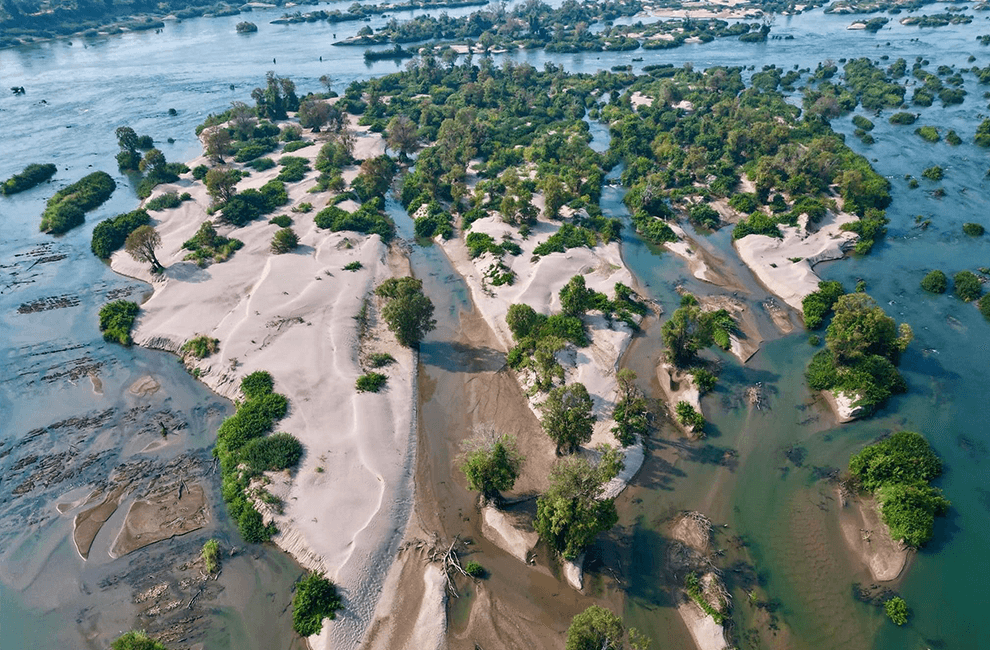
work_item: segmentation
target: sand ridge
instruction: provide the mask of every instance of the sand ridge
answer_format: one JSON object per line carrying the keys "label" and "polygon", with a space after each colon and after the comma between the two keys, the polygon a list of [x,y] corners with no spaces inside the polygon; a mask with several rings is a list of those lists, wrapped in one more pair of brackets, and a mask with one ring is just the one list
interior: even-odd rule
{"label": "sand ridge", "polygon": [[[367,627],[410,513],[413,496],[414,421],[412,408],[416,360],[412,352],[399,346],[392,335],[379,326],[364,344],[393,355],[397,361],[383,370],[390,378],[381,394],[357,393],[353,382],[362,373],[357,315],[374,286],[397,273],[389,264],[388,250],[379,237],[317,229],[312,216],[328,203],[328,193],[307,194],[319,173],[310,170],[303,182],[287,185],[291,204],[276,212],[290,214],[301,245],[289,254],[273,255],[268,246],[278,227],[260,219],[240,228],[217,225],[218,233],[244,241],[244,246],[227,261],[202,268],[183,260],[182,242],[193,236],[205,218],[210,199],[204,185],[186,180],[156,189],[155,195],[168,190],[188,191],[193,198],[175,209],[150,213],[163,242],[158,257],[167,268],[162,279],[152,279],[145,264],[137,263],[121,251],[113,255],[112,266],[118,272],[153,282],[155,291],[142,308],[133,337],[138,344],[176,351],[187,339],[203,334],[219,339],[219,352],[195,364],[202,380],[219,394],[238,400],[240,378],[256,370],[267,370],[275,378],[275,389],[289,398],[289,414],[276,427],[293,434],[304,444],[305,454],[295,474],[275,477],[270,490],[283,499],[284,513],[266,512],[281,530],[274,541],[308,568],[324,570],[342,587],[345,611],[316,640],[315,648],[356,647]],[[385,148],[380,136],[357,128],[355,158],[378,155]],[[258,188],[279,173],[279,167],[243,179],[236,189]],[[290,154],[314,160],[320,148],[318,143]],[[303,202],[313,203],[313,213],[291,214],[288,207]],[[354,272],[342,270],[350,262],[361,262],[362,268]],[[206,162],[202,158],[189,162],[190,167]]]}

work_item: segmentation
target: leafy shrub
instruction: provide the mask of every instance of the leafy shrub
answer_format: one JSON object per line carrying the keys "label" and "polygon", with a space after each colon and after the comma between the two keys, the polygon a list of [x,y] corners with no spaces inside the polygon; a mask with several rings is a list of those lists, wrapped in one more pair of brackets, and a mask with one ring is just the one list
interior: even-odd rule
{"label": "leafy shrub", "polygon": [[335,619],[335,612],[343,608],[343,604],[338,594],[336,586],[320,572],[312,572],[298,584],[293,599],[293,629],[302,636],[306,637],[321,633],[323,618]]}
{"label": "leafy shrub", "polygon": [[435,328],[436,322],[432,317],[435,308],[432,302],[422,291],[422,281],[409,277],[390,278],[376,288],[375,294],[387,301],[382,310],[382,317],[401,345],[412,347],[416,346],[426,333]]}
{"label": "leafy shrub", "polygon": [[299,213],[307,213],[311,212],[313,208],[312,204],[307,202],[303,202],[292,208],[292,212]]}
{"label": "leafy shrub", "polygon": [[184,259],[195,261],[201,268],[211,261],[222,262],[228,259],[234,252],[242,247],[243,243],[239,240],[218,235],[211,221],[207,220],[202,224],[194,237],[183,243],[183,249],[191,251]]}
{"label": "leafy shrub", "polygon": [[202,181],[205,179],[206,175],[209,170],[208,166],[204,164],[200,164],[195,167],[191,170],[193,178],[197,180]]}
{"label": "leafy shrub", "polygon": [[249,543],[262,543],[269,540],[276,532],[273,524],[266,526],[264,523],[263,516],[255,509],[248,504],[238,520],[238,530],[244,540]]}
{"label": "leafy shrub", "polygon": [[700,413],[688,402],[681,400],[676,404],[675,411],[679,422],[684,426],[695,431],[699,431],[703,429],[705,425],[704,416]]}
{"label": "leafy shrub", "polygon": [[926,141],[931,143],[938,142],[941,138],[936,128],[931,126],[920,126],[914,132]]}
{"label": "leafy shrub", "polygon": [[270,157],[262,157],[260,158],[256,158],[246,163],[246,166],[250,167],[256,171],[265,171],[273,168],[276,166],[276,162]]}
{"label": "leafy shrub", "polygon": [[41,221],[41,231],[53,234],[60,234],[83,223],[85,213],[97,207],[106,201],[116,188],[116,184],[110,175],[101,171],[97,171],[60,190],[49,199]]}
{"label": "leafy shrub", "polygon": [[309,169],[309,164],[307,159],[299,157],[289,156],[283,156],[279,163],[282,167],[282,169],[276,178],[284,182],[295,182],[302,181]]}
{"label": "leafy shrub", "polygon": [[12,176],[3,182],[0,186],[0,195],[11,195],[28,190],[48,180],[54,176],[57,170],[56,165],[50,163],[46,164],[41,164],[33,163],[26,166],[24,170],[20,173]]}
{"label": "leafy shrub", "polygon": [[297,465],[302,456],[303,448],[300,442],[293,436],[287,433],[276,433],[272,435],[251,439],[240,449],[240,459],[254,471],[281,471]]}
{"label": "leafy shrub", "polygon": [[219,340],[205,335],[200,335],[185,342],[181,348],[181,352],[199,359],[205,358],[211,355],[217,351],[219,347]]}
{"label": "leafy shrub", "polygon": [[982,147],[990,147],[990,118],[984,119],[977,129],[974,139],[975,144]]}
{"label": "leafy shrub", "polygon": [[958,146],[962,143],[962,139],[955,130],[951,130],[946,134],[946,139],[947,143],[953,146]]}
{"label": "leafy shrub", "polygon": [[102,259],[107,259],[115,251],[123,246],[129,234],[139,227],[150,223],[150,217],[145,209],[139,209],[134,211],[118,215],[100,222],[94,229],[91,241],[91,249],[94,254]]}
{"label": "leafy shrub", "polygon": [[256,371],[242,378],[240,387],[241,391],[248,400],[251,400],[272,393],[274,386],[274,381],[271,375],[266,371]]}
{"label": "leafy shrub", "polygon": [[355,260],[347,264],[343,268],[343,270],[355,272],[359,270],[364,267],[360,261]]}
{"label": "leafy shrub", "polygon": [[271,244],[271,251],[275,254],[283,254],[291,251],[298,247],[298,237],[292,228],[280,228],[274,235]]}
{"label": "leafy shrub", "polygon": [[283,153],[289,153],[294,152],[312,145],[314,143],[307,141],[297,140],[288,142],[283,148]]}
{"label": "leafy shrub", "polygon": [[889,119],[890,124],[903,125],[912,125],[917,119],[917,115],[906,112],[896,112]]}
{"label": "leafy shrub", "polygon": [[944,171],[942,167],[936,165],[925,169],[922,173],[922,176],[927,179],[934,181],[941,181],[944,177]]}
{"label": "leafy shrub", "polygon": [[291,217],[284,215],[279,215],[274,217],[269,220],[269,223],[275,225],[279,226],[281,228],[287,228],[293,224]]}
{"label": "leafy shrub", "polygon": [[873,131],[875,124],[867,118],[863,116],[859,115],[854,115],[852,119],[853,124],[858,128],[864,131]]}
{"label": "leafy shrub", "polygon": [[372,392],[377,393],[384,387],[388,379],[387,375],[375,372],[369,372],[360,376],[356,381],[356,387],[359,392]]}
{"label": "leafy shrub", "polygon": [[253,139],[246,142],[238,147],[235,157],[235,161],[243,163],[250,161],[274,150],[277,146],[277,141],[273,138],[262,138],[258,139]]}
{"label": "leafy shrub", "polygon": [[832,310],[834,305],[840,296],[845,292],[841,284],[835,281],[820,281],[818,290],[805,297],[802,301],[803,314],[806,327],[811,330],[818,329]]}
{"label": "leafy shrub", "polygon": [[132,343],[131,332],[134,322],[139,311],[139,307],[136,303],[124,300],[116,300],[103,306],[99,313],[99,328],[103,333],[104,340],[108,342],[117,342],[128,347]]}
{"label": "leafy shrub", "polygon": [[391,219],[382,211],[383,203],[377,198],[362,205],[360,209],[353,213],[349,213],[334,205],[329,206],[318,213],[314,219],[317,226],[334,232],[343,231],[352,231],[367,234],[377,234],[386,242],[394,238],[395,226]]}
{"label": "leafy shrub", "polygon": [[692,371],[693,379],[700,393],[703,394],[710,392],[715,386],[718,380],[717,376],[708,370],[703,368],[697,368]]}
{"label": "leafy shrub", "polygon": [[372,367],[377,368],[389,365],[395,362],[395,358],[389,353],[374,353],[369,356],[369,362]]}
{"label": "leafy shrub", "polygon": [[954,276],[954,292],[956,296],[967,302],[977,300],[982,295],[982,287],[976,275],[969,271],[961,271]]}
{"label": "leafy shrub", "polygon": [[921,288],[932,293],[941,294],[947,290],[948,285],[947,276],[940,270],[933,270],[926,275],[921,282]]}
{"label": "leafy shrub", "polygon": [[990,293],[982,297],[978,302],[978,307],[982,315],[990,322]]}
{"label": "leafy shrub", "polygon": [[146,209],[153,211],[161,211],[178,207],[185,200],[191,199],[191,197],[187,192],[180,196],[178,192],[173,191],[163,193],[146,203]]}
{"label": "leafy shrub", "polygon": [[968,222],[963,224],[962,229],[965,235],[976,237],[981,236],[985,233],[985,228],[980,224]]}
{"label": "leafy shrub", "polygon": [[897,625],[901,626],[907,623],[909,616],[909,611],[906,602],[903,598],[896,596],[887,601],[884,605],[885,612],[889,619]]}
{"label": "leafy shrub", "polygon": [[479,563],[475,561],[469,561],[464,567],[465,573],[472,577],[479,578],[483,577],[487,573],[483,566]]}
{"label": "leafy shrub", "polygon": [[201,552],[201,556],[204,562],[207,573],[212,574],[216,573],[219,568],[220,553],[219,542],[214,539],[210,539],[203,545]]}
{"label": "leafy shrub", "polygon": [[117,638],[111,645],[111,650],[167,650],[166,646],[158,641],[147,636],[144,632],[138,631],[130,631]]}
{"label": "leafy shrub", "polygon": [[713,230],[717,230],[721,222],[721,218],[718,212],[706,204],[699,203],[692,206],[689,212],[689,217],[692,222],[703,227]]}
{"label": "leafy shrub", "polygon": [[762,212],[758,211],[752,213],[749,217],[738,222],[733,230],[732,235],[732,239],[739,239],[748,235],[755,234],[764,235],[772,237],[781,238],[782,236],[776,221],[771,218]]}

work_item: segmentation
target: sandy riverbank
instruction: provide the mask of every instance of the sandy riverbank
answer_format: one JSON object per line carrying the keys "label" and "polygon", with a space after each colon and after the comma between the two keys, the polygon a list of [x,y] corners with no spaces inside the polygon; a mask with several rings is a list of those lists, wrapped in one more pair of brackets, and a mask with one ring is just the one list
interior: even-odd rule
{"label": "sandy riverbank", "polygon": [[840,492],[838,497],[842,507],[839,513],[839,520],[844,539],[852,552],[868,570],[875,581],[884,582],[895,580],[902,573],[910,558],[911,552],[904,544],[893,539],[886,524],[882,521],[876,501],[871,497],[861,497],[855,496],[848,498]]}
{"label": "sandy riverbank", "polygon": [[[289,398],[289,414],[277,427],[298,437],[306,450],[299,467],[292,475],[274,476],[269,490],[284,501],[284,514],[265,513],[276,521],[280,531],[274,541],[305,566],[326,571],[342,588],[346,608],[314,643],[319,648],[356,647],[367,628],[410,513],[413,497],[415,356],[373,319],[370,334],[360,339],[356,316],[373,287],[388,277],[406,274],[401,256],[391,255],[378,236],[322,231],[315,226],[312,216],[328,203],[329,193],[306,194],[319,173],[311,170],[303,181],[287,186],[291,202],[278,212],[292,215],[301,246],[291,253],[273,256],[268,247],[277,227],[261,219],[241,228],[217,227],[220,234],[242,240],[245,244],[228,261],[202,268],[183,260],[182,242],[192,237],[205,218],[210,199],[203,184],[185,180],[158,188],[155,194],[172,189],[189,192],[194,198],[175,209],[151,213],[162,240],[159,259],[167,268],[163,278],[154,281],[154,293],[143,306],[134,335],[137,344],[176,351],[184,341],[202,333],[220,340],[218,352],[196,364],[202,380],[219,394],[238,400],[240,378],[256,370],[267,370],[275,378],[275,389]],[[387,388],[379,394],[357,393],[353,383],[362,372],[361,356],[373,352],[390,352],[397,361],[384,370],[389,377]],[[111,263],[116,271],[151,281],[146,266],[118,251]],[[380,136],[358,132],[355,158],[375,156],[384,148]],[[236,189],[257,188],[277,175],[279,168],[250,174]],[[310,214],[292,214],[288,208],[305,201],[315,206]],[[320,148],[318,143],[292,153],[313,160]],[[359,271],[342,270],[350,262],[361,262]]]}

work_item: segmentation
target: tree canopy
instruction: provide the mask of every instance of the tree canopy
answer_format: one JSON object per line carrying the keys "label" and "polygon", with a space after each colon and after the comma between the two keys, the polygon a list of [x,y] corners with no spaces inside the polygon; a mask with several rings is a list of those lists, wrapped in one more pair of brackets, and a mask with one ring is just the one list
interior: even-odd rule
{"label": "tree canopy", "polygon": [[594,464],[582,456],[573,456],[562,459],[555,465],[550,475],[550,489],[537,500],[537,515],[533,526],[550,548],[567,559],[574,559],[590,544],[599,533],[610,529],[617,523],[618,518],[613,499],[602,499],[604,485],[621,471],[623,465],[621,452],[607,445],[601,445],[598,450],[600,457]]}
{"label": "tree canopy", "polygon": [[431,300],[423,293],[421,280],[410,277],[390,278],[377,287],[375,293],[386,300],[381,314],[390,329],[401,344],[408,347],[416,347],[424,336],[435,328],[437,322],[432,318],[434,306]]}
{"label": "tree canopy", "polygon": [[545,401],[538,406],[542,414],[541,424],[544,430],[554,443],[558,454],[563,450],[567,453],[574,453],[582,443],[590,442],[596,417],[593,411],[593,402],[584,384],[576,382],[550,390]]}
{"label": "tree canopy", "polygon": [[462,450],[459,460],[461,470],[465,475],[470,489],[480,492],[485,501],[500,502],[502,491],[511,490],[520,472],[524,459],[518,448],[515,437],[501,433],[490,425],[482,425],[476,429],[472,437],[462,442]]}

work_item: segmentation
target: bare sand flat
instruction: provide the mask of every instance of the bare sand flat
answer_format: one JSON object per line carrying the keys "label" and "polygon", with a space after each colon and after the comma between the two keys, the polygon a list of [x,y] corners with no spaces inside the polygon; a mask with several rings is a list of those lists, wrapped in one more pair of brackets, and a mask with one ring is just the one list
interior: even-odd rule
{"label": "bare sand flat", "polygon": [[207,524],[210,519],[203,488],[200,484],[192,484],[176,492],[171,492],[137,500],[130,505],[122,527],[110,551],[111,557],[120,557],[138,549],[159,541],[198,530]]}
{"label": "bare sand flat", "polygon": [[[227,261],[202,268],[183,260],[182,242],[192,237],[205,219],[210,200],[203,184],[186,181],[156,189],[156,194],[171,189],[189,192],[193,198],[175,209],[151,213],[163,243],[158,258],[167,268],[162,279],[151,279],[146,266],[119,252],[113,256],[112,267],[120,273],[154,282],[154,294],[142,307],[134,336],[138,344],[175,351],[187,340],[202,333],[219,339],[219,352],[197,363],[202,381],[219,394],[238,400],[240,378],[256,370],[267,370],[275,378],[275,389],[289,398],[289,414],[276,426],[300,439],[306,451],[296,474],[280,479],[285,514],[267,513],[280,527],[275,542],[309,568],[324,570],[344,589],[346,610],[313,644],[319,648],[356,647],[369,623],[409,514],[413,496],[412,465],[415,449],[412,412],[415,357],[381,327],[362,343],[355,318],[374,286],[397,272],[389,264],[388,250],[378,237],[316,229],[312,216],[326,205],[331,194],[307,194],[319,173],[311,170],[304,181],[287,186],[291,202],[278,213],[290,214],[301,245],[291,253],[273,256],[268,247],[277,227],[261,219],[240,228],[217,226],[220,234],[241,239],[245,245]],[[398,361],[384,369],[389,383],[380,394],[358,394],[354,381],[364,372],[359,361],[363,352],[388,352]],[[379,135],[358,132],[355,157],[376,156],[384,147]],[[236,189],[256,188],[278,175],[278,167],[243,180]],[[301,202],[313,203],[314,212],[294,215],[288,208]],[[320,149],[319,143],[292,153],[313,160]],[[354,272],[342,270],[347,263],[360,262],[363,268]]]}
{"label": "bare sand flat", "polygon": [[829,212],[814,232],[809,232],[806,227],[807,218],[803,215],[797,227],[781,226],[782,239],[761,235],[749,235],[735,241],[735,247],[742,261],[751,269],[762,284],[798,312],[802,311],[802,299],[817,289],[820,278],[812,269],[818,263],[842,258],[857,238],[857,234],[841,230],[842,225],[856,220],[855,215],[844,213],[834,214]]}
{"label": "bare sand flat", "polygon": [[88,559],[93,541],[106,522],[118,508],[126,490],[126,485],[117,485],[109,492],[102,501],[76,515],[74,520],[72,537],[76,550],[83,559]]}
{"label": "bare sand flat", "polygon": [[902,543],[891,538],[888,527],[881,519],[876,501],[871,497],[852,497],[839,512],[839,519],[844,539],[858,559],[867,567],[875,581],[885,582],[894,580],[901,574],[907,563],[910,556],[910,550]]}

